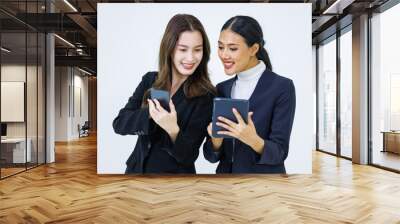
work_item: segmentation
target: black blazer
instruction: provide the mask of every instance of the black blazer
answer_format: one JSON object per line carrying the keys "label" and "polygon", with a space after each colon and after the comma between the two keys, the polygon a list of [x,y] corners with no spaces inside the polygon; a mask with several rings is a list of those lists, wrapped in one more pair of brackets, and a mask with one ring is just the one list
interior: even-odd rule
{"label": "black blazer", "polygon": [[[218,152],[214,151],[210,137],[207,137],[207,140],[203,147],[203,152],[206,159],[213,163],[220,161],[216,171],[218,173],[285,173],[284,161],[287,158],[291,131],[294,118],[296,102],[295,89],[293,82],[289,79],[278,75],[266,69],[261,76],[249,100],[249,110],[254,112],[253,119],[257,133],[263,139],[265,144],[263,153],[261,155],[257,153],[247,145],[238,140],[228,139],[224,139],[221,147]],[[218,96],[231,98],[231,92],[232,86],[237,77],[235,77],[217,85]]]}
{"label": "black blazer", "polygon": [[174,144],[171,140],[168,134],[149,117],[148,107],[141,107],[144,94],[151,87],[157,76],[157,72],[149,72],[143,76],[142,80],[129,100],[125,107],[120,110],[118,115],[113,122],[113,127],[115,132],[122,135],[139,135],[136,145],[133,151],[126,162],[127,168],[125,173],[196,173],[194,163],[199,155],[199,148],[207,133],[206,129],[211,119],[213,94],[209,94],[189,99],[185,98],[182,85],[172,98],[174,104],[177,112],[177,119],[180,130]]}

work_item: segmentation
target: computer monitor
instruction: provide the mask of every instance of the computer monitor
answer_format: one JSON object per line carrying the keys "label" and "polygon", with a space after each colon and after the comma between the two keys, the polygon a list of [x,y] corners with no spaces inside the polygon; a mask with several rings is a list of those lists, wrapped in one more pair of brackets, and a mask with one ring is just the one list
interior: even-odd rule
{"label": "computer monitor", "polygon": [[3,136],[7,136],[7,124],[5,123],[1,123],[1,134],[2,138]]}

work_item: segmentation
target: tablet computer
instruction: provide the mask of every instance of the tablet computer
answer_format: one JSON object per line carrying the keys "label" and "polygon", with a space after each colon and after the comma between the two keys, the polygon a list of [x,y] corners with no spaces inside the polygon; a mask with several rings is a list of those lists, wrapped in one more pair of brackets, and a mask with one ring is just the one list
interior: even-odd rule
{"label": "tablet computer", "polygon": [[170,96],[168,91],[151,88],[150,91],[150,98],[153,99],[157,99],[160,103],[163,108],[168,111],[170,111],[169,108],[169,104]]}
{"label": "tablet computer", "polygon": [[225,130],[225,129],[221,127],[216,125],[217,120],[218,122],[218,117],[221,116],[226,118],[232,121],[237,123],[238,122],[232,110],[234,108],[237,110],[242,117],[245,122],[247,123],[248,114],[249,110],[249,102],[248,100],[238,99],[224,98],[216,97],[218,98],[214,98],[213,104],[212,127],[212,137],[221,138],[234,138],[226,135],[222,135],[218,134],[218,131]]}

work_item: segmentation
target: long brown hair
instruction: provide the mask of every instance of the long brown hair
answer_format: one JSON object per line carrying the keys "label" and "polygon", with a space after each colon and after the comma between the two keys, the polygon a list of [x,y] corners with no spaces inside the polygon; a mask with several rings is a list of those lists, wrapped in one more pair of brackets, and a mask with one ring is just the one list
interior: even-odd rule
{"label": "long brown hair", "polygon": [[[208,93],[216,94],[216,91],[210,80],[207,66],[210,56],[210,46],[208,38],[200,21],[194,16],[186,14],[177,14],[171,18],[167,25],[165,32],[161,41],[159,55],[159,69],[157,77],[152,86],[153,88],[170,91],[172,82],[172,71],[173,61],[172,59],[175,48],[179,38],[180,34],[186,31],[198,31],[201,33],[203,41],[203,55],[200,63],[192,75],[190,75],[183,85],[184,94],[187,98],[191,98],[204,95]],[[144,95],[147,99],[148,92]],[[146,98],[143,103],[147,103]]]}

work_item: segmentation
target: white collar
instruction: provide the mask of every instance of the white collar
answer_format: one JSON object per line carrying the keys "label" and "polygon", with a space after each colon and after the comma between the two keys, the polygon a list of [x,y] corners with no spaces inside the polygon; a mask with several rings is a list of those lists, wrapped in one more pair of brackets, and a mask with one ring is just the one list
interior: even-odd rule
{"label": "white collar", "polygon": [[247,70],[240,72],[237,74],[238,80],[243,81],[247,81],[255,79],[258,79],[262,74],[265,71],[266,67],[265,63],[263,61],[259,60],[259,63],[255,66]]}

